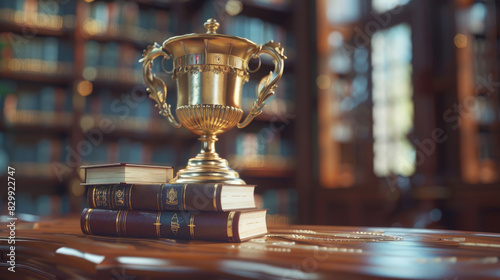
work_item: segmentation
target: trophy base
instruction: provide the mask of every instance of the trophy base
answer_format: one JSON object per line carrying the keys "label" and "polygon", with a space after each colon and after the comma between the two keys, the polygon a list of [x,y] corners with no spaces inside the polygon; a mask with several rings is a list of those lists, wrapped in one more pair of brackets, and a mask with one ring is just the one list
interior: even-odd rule
{"label": "trophy base", "polygon": [[196,157],[190,159],[186,168],[178,171],[176,177],[169,182],[172,183],[218,183],[242,185],[247,184],[243,180],[239,178],[239,174],[228,166],[228,161],[219,157],[218,153],[206,152],[201,152]]}

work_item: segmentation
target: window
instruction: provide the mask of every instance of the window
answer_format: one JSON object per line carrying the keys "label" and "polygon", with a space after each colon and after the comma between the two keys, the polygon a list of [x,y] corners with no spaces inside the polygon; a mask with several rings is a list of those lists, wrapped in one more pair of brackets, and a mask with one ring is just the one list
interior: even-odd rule
{"label": "window", "polygon": [[389,11],[397,7],[398,6],[402,6],[407,4],[411,1],[409,0],[372,0],[372,8],[378,13],[383,13],[387,11]]}
{"label": "window", "polygon": [[413,88],[411,79],[412,71],[411,61],[412,57],[411,30],[408,24],[401,24],[388,29],[377,32],[372,36],[372,78],[373,82],[372,95],[373,105],[374,171],[377,176],[387,176],[393,174],[407,176],[412,175],[415,171],[416,150],[406,136],[413,128],[414,105],[412,100]]}
{"label": "window", "polygon": [[360,0],[328,0],[326,13],[328,21],[333,24],[353,22],[359,19],[361,11],[360,8]]}

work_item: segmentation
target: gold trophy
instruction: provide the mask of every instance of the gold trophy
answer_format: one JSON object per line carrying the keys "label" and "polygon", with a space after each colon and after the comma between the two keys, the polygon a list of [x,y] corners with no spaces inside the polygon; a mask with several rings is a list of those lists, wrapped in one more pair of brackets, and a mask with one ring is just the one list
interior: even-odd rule
{"label": "gold trophy", "polygon": [[[272,95],[283,72],[285,56],[279,43],[271,41],[260,46],[249,40],[234,36],[216,34],[219,24],[215,19],[209,19],[204,25],[207,30],[206,34],[190,34],[172,37],[164,41],[162,45],[155,43],[147,47],[140,61],[143,65],[143,77],[148,88],[149,96],[156,102],[161,114],[176,128],[183,126],[200,136],[201,146],[201,151],[196,157],[189,160],[186,168],[179,171],[171,183],[211,183],[246,184],[243,180],[239,178],[239,174],[228,166],[227,160],[220,158],[215,151],[215,144],[218,135],[227,131],[236,126],[240,128],[246,127],[254,118],[260,114],[265,105],[264,101]],[[244,120],[240,122],[244,112],[241,108],[242,90],[244,83],[249,80],[249,73],[255,73],[261,66],[260,55],[266,53],[274,59],[274,69],[259,82],[257,89],[257,98],[251,110]],[[173,58],[173,71],[167,71],[177,83],[177,103],[176,114],[179,121],[175,119],[171,112],[170,105],[166,103],[167,87],[164,81],[154,75],[151,71],[153,60],[158,57],[165,59]],[[259,58],[259,63],[256,70],[249,70],[248,63],[250,58]]]}

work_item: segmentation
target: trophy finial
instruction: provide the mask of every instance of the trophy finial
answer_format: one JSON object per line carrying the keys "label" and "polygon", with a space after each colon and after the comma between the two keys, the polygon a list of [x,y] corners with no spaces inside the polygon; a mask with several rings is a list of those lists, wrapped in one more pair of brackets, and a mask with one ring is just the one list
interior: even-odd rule
{"label": "trophy finial", "polygon": [[220,25],[215,19],[211,18],[209,19],[208,19],[204,25],[204,26],[207,30],[206,34],[216,34],[216,32]]}

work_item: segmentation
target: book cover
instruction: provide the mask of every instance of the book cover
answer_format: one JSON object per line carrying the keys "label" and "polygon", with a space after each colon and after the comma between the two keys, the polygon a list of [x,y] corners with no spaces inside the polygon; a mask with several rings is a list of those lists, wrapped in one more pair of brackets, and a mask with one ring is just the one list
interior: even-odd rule
{"label": "book cover", "polygon": [[254,191],[255,186],[249,185],[244,186],[240,185],[228,185],[212,183],[205,184],[120,184],[98,185],[88,185],[87,196],[88,205],[92,208],[126,210],[174,211],[198,210],[203,211],[222,211],[255,208]]}
{"label": "book cover", "polygon": [[90,235],[96,235],[126,237],[151,238],[162,238],[215,241],[228,242],[240,242],[267,233],[266,220],[266,210],[247,211],[213,212],[184,212],[162,211],[158,212],[150,211],[140,211],[118,210],[99,209],[85,208],[81,215],[81,228],[83,233]]}
{"label": "book cover", "polygon": [[84,183],[81,185],[94,184],[110,184],[133,183],[163,184],[169,182],[173,177],[173,168],[170,166],[163,166],[139,164],[121,163],[114,163],[110,164],[101,164],[97,165],[81,166],[83,171]]}

